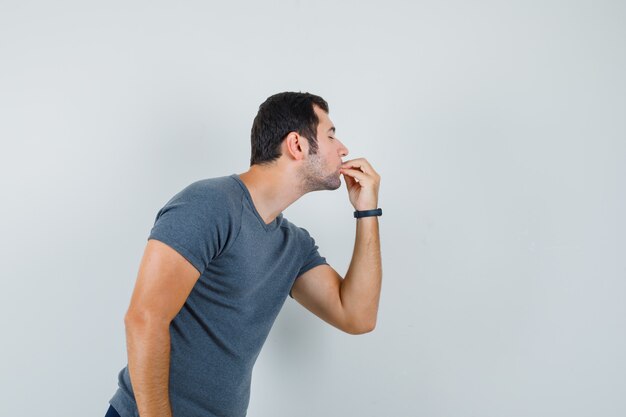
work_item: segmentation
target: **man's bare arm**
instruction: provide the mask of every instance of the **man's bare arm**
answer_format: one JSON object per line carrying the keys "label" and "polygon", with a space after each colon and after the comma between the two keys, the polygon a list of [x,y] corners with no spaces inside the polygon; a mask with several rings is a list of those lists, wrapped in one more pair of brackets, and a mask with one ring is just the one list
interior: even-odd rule
{"label": "man's bare arm", "polygon": [[346,278],[342,278],[330,265],[319,265],[307,271],[296,279],[291,292],[294,299],[318,317],[337,328],[350,334],[357,335],[370,332],[375,328],[382,281],[382,273],[380,247],[378,232],[378,220],[375,216],[357,219],[357,228],[354,252]]}
{"label": "man's bare arm", "polygon": [[169,395],[170,340],[169,326],[172,320],[182,307],[200,274],[184,257],[167,245],[154,239],[149,239],[140,266],[137,280],[125,319],[129,373],[140,417],[172,417]]}
{"label": "man's bare arm", "polygon": [[349,322],[354,323],[355,327],[369,331],[373,330],[376,324],[382,281],[382,267],[379,232],[378,217],[364,217],[357,219],[355,244],[352,259],[346,275],[341,284],[340,291],[340,296],[344,310]]}
{"label": "man's bare arm", "polygon": [[[340,289],[340,296],[345,311],[351,322],[356,322],[359,327],[374,328],[376,321],[381,288],[382,272],[378,217],[364,217],[357,219],[355,245],[350,265]],[[364,211],[378,208],[378,194],[380,183],[380,176],[365,158],[359,158],[344,162],[340,170],[344,177],[350,200],[356,210]]]}

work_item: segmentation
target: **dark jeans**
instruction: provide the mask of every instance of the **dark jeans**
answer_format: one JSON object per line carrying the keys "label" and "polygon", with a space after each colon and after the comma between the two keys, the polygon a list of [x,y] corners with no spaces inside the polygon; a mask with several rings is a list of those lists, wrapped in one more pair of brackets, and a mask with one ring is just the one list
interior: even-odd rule
{"label": "dark jeans", "polygon": [[106,413],[105,417],[120,417],[120,416],[116,410],[110,405],[109,404],[109,408]]}

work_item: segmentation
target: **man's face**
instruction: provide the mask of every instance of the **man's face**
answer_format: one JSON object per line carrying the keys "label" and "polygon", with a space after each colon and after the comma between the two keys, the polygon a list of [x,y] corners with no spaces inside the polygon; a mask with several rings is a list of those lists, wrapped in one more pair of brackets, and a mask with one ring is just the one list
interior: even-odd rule
{"label": "man's face", "polygon": [[340,175],[339,170],[342,163],[342,158],[348,154],[348,150],[339,140],[335,134],[335,128],[327,113],[317,106],[314,106],[314,110],[319,120],[317,131],[317,137],[318,149],[317,154],[308,154],[302,172],[305,187],[307,192],[321,190],[333,190],[338,189],[341,185]]}

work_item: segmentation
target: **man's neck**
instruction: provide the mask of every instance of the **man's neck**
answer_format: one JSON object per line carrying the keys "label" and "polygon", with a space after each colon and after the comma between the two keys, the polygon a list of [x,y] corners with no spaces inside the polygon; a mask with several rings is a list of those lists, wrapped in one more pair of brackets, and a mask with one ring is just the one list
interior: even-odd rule
{"label": "man's neck", "polygon": [[241,180],[249,191],[256,209],[266,224],[270,224],[281,212],[298,199],[305,194],[301,188],[302,183],[294,167],[288,168],[276,163],[275,165],[264,167],[257,165],[252,165],[248,171],[244,173],[238,174]]}

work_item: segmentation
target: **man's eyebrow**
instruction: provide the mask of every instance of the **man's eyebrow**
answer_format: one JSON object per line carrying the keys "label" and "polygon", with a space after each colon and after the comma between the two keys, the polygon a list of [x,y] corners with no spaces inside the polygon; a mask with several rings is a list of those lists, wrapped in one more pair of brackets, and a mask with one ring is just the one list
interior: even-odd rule
{"label": "man's eyebrow", "polygon": [[331,132],[329,131],[336,132],[336,130],[334,126],[332,127],[327,131]]}

